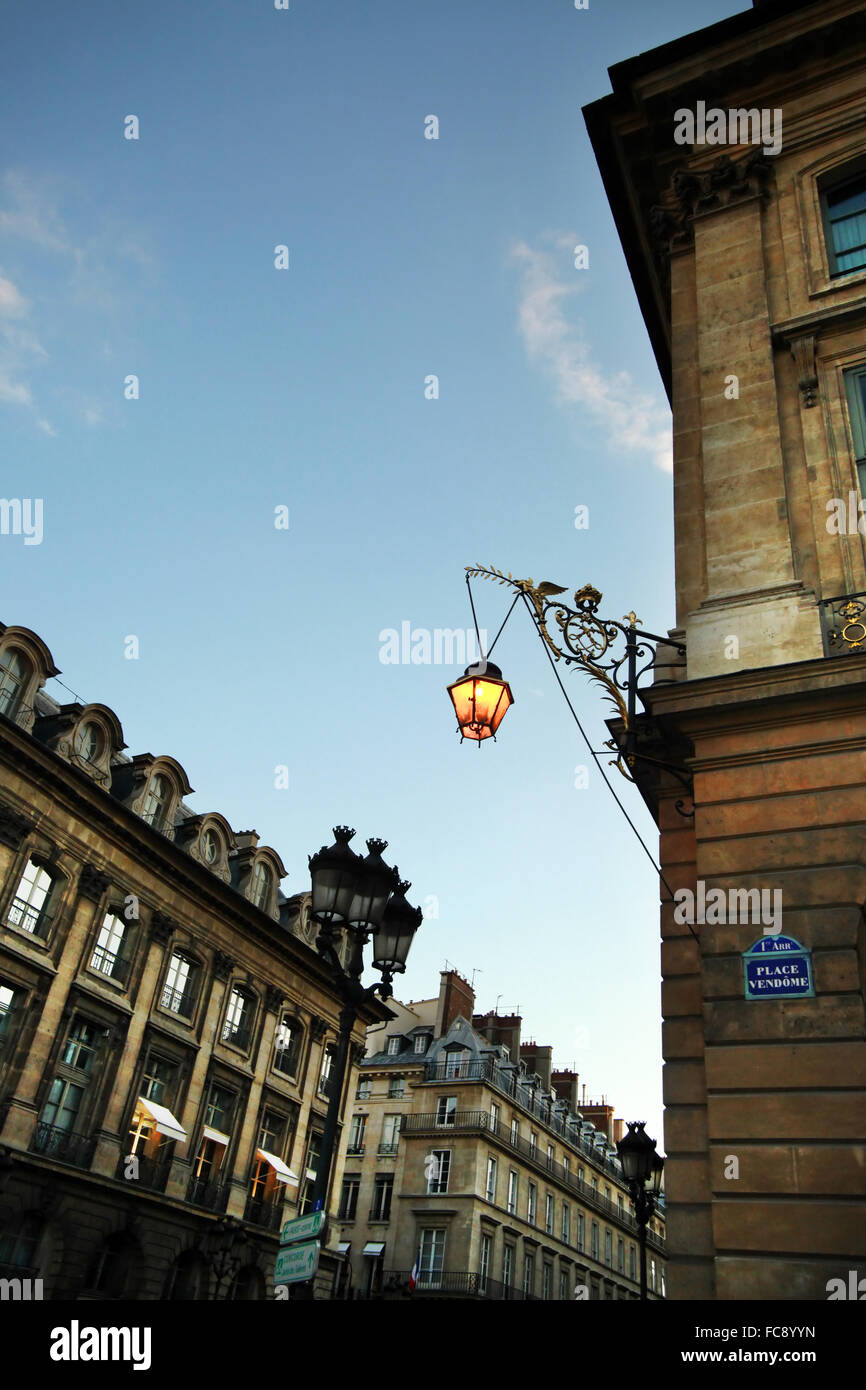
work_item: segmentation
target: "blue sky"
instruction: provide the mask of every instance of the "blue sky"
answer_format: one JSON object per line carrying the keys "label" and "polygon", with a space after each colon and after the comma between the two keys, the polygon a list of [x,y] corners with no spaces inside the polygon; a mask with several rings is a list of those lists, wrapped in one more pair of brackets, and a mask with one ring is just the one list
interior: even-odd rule
{"label": "blue sky", "polygon": [[[381,662],[384,630],[470,627],[463,568],[475,561],[573,589],[592,581],[613,618],[634,608],[652,631],[673,624],[670,416],[584,127],[581,106],[608,92],[607,66],[747,7],[718,0],[662,0],[658,3],[480,0],[293,0],[286,12],[263,0],[160,0],[44,6],[16,1],[4,11],[0,161],[0,406],[4,497],[43,498],[42,544],[2,535],[4,622],[32,627],[46,640],[69,688],[118,712],[130,752],[172,753],[188,771],[196,810],[217,809],[279,850],[289,871],[284,892],[308,887],[307,859],[342,821],[382,838],[428,914],[398,993],[406,1000],[434,995],[445,960],[476,981],[478,1009],[521,1007],[525,1037],[554,1045],[556,1061],[662,1138],[657,884],[651,867],[596,773],[578,790],[574,769],[588,760],[526,614],[516,610],[495,652],[516,695],[496,745],[460,746],[445,690],[455,667]],[[597,748],[605,736],[603,702],[578,672],[564,678]],[[480,625],[495,633],[509,603],[504,588],[474,584]],[[649,844],[656,834],[637,793],[611,774]],[[589,269],[574,268],[575,245],[588,246]],[[126,116],[139,117],[139,139],[124,139]],[[289,269],[274,268],[276,246],[289,247]],[[574,529],[578,505],[589,506],[589,529]],[[139,399],[124,399],[127,376],[139,377]],[[276,507],[289,507],[289,529],[274,528]],[[123,656],[128,635],[140,639],[138,660]],[[276,766],[289,768],[289,788],[274,787]],[[439,119],[439,139],[424,138],[428,115]],[[424,397],[428,376],[438,377],[438,399]]]}

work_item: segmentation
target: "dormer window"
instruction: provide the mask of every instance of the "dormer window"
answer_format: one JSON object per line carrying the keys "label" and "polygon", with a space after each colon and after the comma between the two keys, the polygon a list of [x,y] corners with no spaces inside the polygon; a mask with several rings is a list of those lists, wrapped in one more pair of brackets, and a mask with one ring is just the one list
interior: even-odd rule
{"label": "dormer window", "polygon": [[12,719],[19,708],[23,692],[32,673],[32,668],[29,662],[21,652],[14,648],[7,648],[0,656],[0,713]]}
{"label": "dormer window", "polygon": [[402,1049],[402,1039],[398,1036],[391,1036],[388,1041],[388,1045],[387,1049],[388,1055],[397,1055]]}
{"label": "dormer window", "polygon": [[213,865],[219,857],[220,853],[220,845],[219,838],[214,830],[208,829],[203,832],[201,839],[201,852],[204,862],[209,865]]}
{"label": "dormer window", "polygon": [[415,1054],[422,1054],[427,1050],[428,1038],[426,1034],[415,1035],[414,1044],[414,1050]]}
{"label": "dormer window", "polygon": [[99,725],[93,721],[87,721],[77,729],[74,741],[74,749],[76,756],[88,763],[97,763],[102,756],[105,748],[105,736]]}
{"label": "dormer window", "polygon": [[163,829],[167,821],[167,813],[171,797],[171,788],[167,778],[158,773],[151,777],[142,810],[142,819],[156,830]]}
{"label": "dormer window", "polygon": [[264,910],[269,910],[272,885],[272,875],[267,865],[261,860],[257,860],[253,868],[250,890],[251,899],[254,905]]}

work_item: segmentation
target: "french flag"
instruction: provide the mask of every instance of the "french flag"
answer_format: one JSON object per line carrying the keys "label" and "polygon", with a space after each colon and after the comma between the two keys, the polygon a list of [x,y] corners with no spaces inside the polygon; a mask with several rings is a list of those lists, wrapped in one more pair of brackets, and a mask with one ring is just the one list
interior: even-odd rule
{"label": "french flag", "polygon": [[417,1258],[409,1277],[408,1288],[410,1292],[416,1287],[418,1268]]}

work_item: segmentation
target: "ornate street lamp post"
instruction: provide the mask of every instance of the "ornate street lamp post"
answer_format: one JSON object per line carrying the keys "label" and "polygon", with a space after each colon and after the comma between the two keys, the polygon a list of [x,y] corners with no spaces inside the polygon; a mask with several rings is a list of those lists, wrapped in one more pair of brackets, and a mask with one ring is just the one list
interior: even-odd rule
{"label": "ornate street lamp post", "polygon": [[664,1165],[664,1160],[656,1151],[655,1142],[645,1134],[645,1122],[629,1122],[627,1135],[616,1144],[623,1171],[635,1209],[635,1216],[638,1224],[640,1255],[640,1300],[647,1300],[646,1241],[648,1224],[655,1210],[660,1191]]}
{"label": "ornate street lamp post", "polygon": [[[313,1194],[313,1210],[326,1208],[345,1075],[354,1025],[363,1004],[378,994],[384,1000],[392,994],[393,975],[404,971],[411,942],[422,919],[421,909],[411,907],[404,896],[411,884],[400,879],[398,869],[389,867],[381,857],[388,843],[374,838],[367,841],[368,855],[362,859],[348,845],[355,832],[344,826],[334,827],[335,844],[308,858],[312,883],[312,915],[321,927],[315,945],[332,970],[335,987],[343,1006],[340,1013],[338,1043],[331,1074],[331,1091],[321,1143]],[[381,973],[382,980],[365,988],[360,981],[364,966],[363,949],[372,940],[373,967]],[[335,930],[344,932],[349,947],[344,964],[335,946]],[[308,1297],[312,1295],[312,1285],[308,1285]]]}
{"label": "ornate street lamp post", "polygon": [[612,762],[627,779],[633,781],[636,761],[662,765],[690,787],[689,769],[650,756],[646,748],[639,748],[639,734],[649,726],[648,718],[637,706],[640,679],[651,671],[655,680],[670,679],[668,670],[684,660],[685,647],[674,639],[641,629],[634,611],[624,616],[622,621],[598,616],[602,593],[589,584],[574,592],[573,607],[559,597],[566,589],[547,580],[535,586],[533,579],[519,580],[490,566],[466,567],[467,585],[472,578],[486,579],[514,590],[515,599],[484,659],[448,687],[462,738],[481,741],[493,736],[514,700],[509,684],[503,679],[501,670],[488,659],[515,604],[522,599],[552,661],[580,667],[602,688],[623,728],[618,740],[606,743],[615,755]]}

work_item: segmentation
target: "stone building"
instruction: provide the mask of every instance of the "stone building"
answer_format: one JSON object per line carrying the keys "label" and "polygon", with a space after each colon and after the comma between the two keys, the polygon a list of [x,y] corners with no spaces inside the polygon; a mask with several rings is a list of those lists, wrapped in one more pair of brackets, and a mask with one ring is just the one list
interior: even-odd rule
{"label": "stone building", "polygon": [[[262,1298],[270,1293],[281,1220],[308,1209],[330,1086],[329,1069],[341,1003],[317,950],[307,894],[286,898],[279,889],[285,870],[279,854],[250,831],[236,832],[219,812],[196,813],[185,803],[192,790],[181,763],[169,756],[126,755],[120,720],[104,704],[58,704],[41,687],[58,672],[42,639],[24,627],[0,628],[0,1277],[42,1279],[45,1299],[147,1299]],[[365,1025],[389,1015],[372,1003],[357,1024],[356,1048],[363,1054]],[[331,1287],[342,1262],[322,1253],[321,1290]]]}
{"label": "stone building", "polygon": [[[866,23],[861,0],[759,4],[750,10],[611,68],[613,93],[585,109],[587,124],[644,318],[673,410],[676,614],[667,678],[646,690],[639,748],[667,765],[663,770],[637,758],[634,774],[659,826],[663,891],[662,936],[669,1290],[671,1298],[825,1299],[829,1279],[866,1272],[866,1019],[865,1015],[866,782],[866,561],[863,492],[866,457]],[[786,938],[810,952],[814,982],[777,962],[775,989],[747,999],[742,954],[754,946],[780,952]],[[763,892],[781,913],[770,925],[755,912]],[[685,920],[693,905],[716,889],[715,909]],[[693,808],[682,805],[684,780],[693,792]]]}
{"label": "stone building", "polygon": [[[635,1299],[639,1293],[638,1238],[614,1143],[614,1120],[604,1132],[583,1118],[577,1102],[578,1077],[561,1071],[552,1086],[550,1049],[521,1043],[519,1016],[474,1015],[474,994],[454,970],[442,973],[438,997],[405,1005],[389,1000],[395,1018],[368,1030],[367,1054],[358,1071],[354,1108],[346,1133],[340,1212],[342,1250],[351,1263],[354,1297],[436,1297],[478,1299],[573,1299],[579,1285],[590,1299]],[[664,1296],[664,1204],[652,1221],[647,1263],[650,1297]]]}

